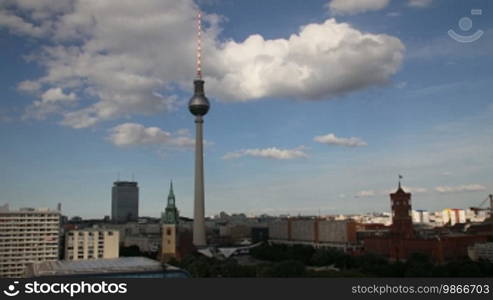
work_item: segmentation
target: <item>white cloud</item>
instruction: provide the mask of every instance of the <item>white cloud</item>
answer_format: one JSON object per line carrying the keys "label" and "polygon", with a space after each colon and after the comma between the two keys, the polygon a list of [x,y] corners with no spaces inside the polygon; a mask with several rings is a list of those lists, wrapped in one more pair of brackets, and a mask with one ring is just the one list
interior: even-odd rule
{"label": "white cloud", "polygon": [[429,6],[432,2],[434,0],[409,0],[408,3],[409,6],[416,7],[425,7]]}
{"label": "white cloud", "polygon": [[[33,82],[46,89],[61,87],[67,94],[75,92],[82,100],[70,110],[57,110],[62,118],[61,124],[77,128],[93,126],[99,122],[127,117],[138,114],[153,114],[172,110],[178,105],[177,90],[190,92],[193,74],[195,41],[194,22],[196,7],[192,0],[141,0],[137,6],[132,0],[103,1],[93,0],[60,1],[48,0],[28,0],[16,1],[8,0],[8,5],[0,6],[0,11],[9,18],[1,18],[0,27],[7,27],[13,32],[37,37],[46,36],[45,46],[30,57],[44,68],[45,74],[29,83],[19,83],[19,90],[34,90]],[[371,86],[385,84],[401,65],[405,48],[399,39],[388,35],[364,33],[345,23],[338,23],[333,19],[317,24],[308,24],[286,39],[265,39],[260,35],[252,35],[242,42],[219,40],[221,16],[205,14],[203,41],[205,79],[209,97],[229,101],[246,101],[264,98],[327,99]]]}
{"label": "white cloud", "polygon": [[377,195],[377,192],[373,190],[363,190],[356,193],[355,197],[359,198],[362,197],[372,197]]}
{"label": "white cloud", "polygon": [[440,193],[448,193],[467,192],[482,191],[487,189],[483,185],[477,184],[468,184],[470,185],[450,186],[439,186],[435,188],[436,191]]}
{"label": "white cloud", "polygon": [[[26,110],[22,118],[25,119],[36,119],[40,120],[45,119],[48,115],[62,112],[66,108],[71,106],[76,103],[77,98],[76,94],[72,92],[68,94],[64,93],[63,89],[58,87],[56,88],[50,88],[40,95],[41,100],[37,100],[32,103]],[[28,81],[20,84],[25,91],[31,90],[32,93],[36,88],[36,84]]]}
{"label": "white cloud", "polygon": [[74,101],[77,99],[76,94],[72,92],[68,94],[65,94],[63,90],[60,88],[51,88],[46,91],[41,95],[41,99],[45,102],[59,102],[70,101]]}
{"label": "white cloud", "polygon": [[267,148],[263,149],[246,149],[234,152],[227,153],[223,157],[223,159],[234,159],[246,156],[266,158],[273,159],[283,160],[287,160],[299,158],[306,158],[309,156],[304,152],[305,147],[301,146],[293,149],[280,149],[276,147]]}
{"label": "white cloud", "polygon": [[337,15],[352,15],[369,11],[377,11],[382,9],[386,7],[390,2],[390,0],[333,0],[329,2],[328,6],[331,13]]}
{"label": "white cloud", "polygon": [[401,15],[401,13],[399,12],[390,12],[386,14],[386,16],[391,17],[400,17]]}
{"label": "white cloud", "polygon": [[[417,193],[426,193],[428,192],[428,188],[418,187],[402,186],[402,188],[405,192],[410,193],[416,194]],[[391,193],[395,193],[396,189],[395,187],[394,189],[392,189],[386,190],[381,192],[382,195],[387,195]]]}
{"label": "white cloud", "polygon": [[[370,197],[377,196],[381,197],[384,196],[384,197],[396,192],[396,188],[392,189],[382,190],[363,190],[356,193],[355,197],[359,198],[360,197]],[[414,194],[423,193],[427,193],[429,189],[421,187],[416,187],[402,186],[402,188],[405,192]]]}
{"label": "white cloud", "polygon": [[17,89],[20,91],[34,94],[38,92],[40,90],[41,86],[42,85],[38,82],[36,81],[26,80],[21,82],[17,85]]}
{"label": "white cloud", "polygon": [[331,133],[326,135],[320,136],[316,136],[314,139],[315,142],[331,145],[350,147],[358,147],[365,146],[369,145],[366,142],[359,138],[353,137],[347,138],[337,137],[335,134]]}
{"label": "white cloud", "polygon": [[187,136],[174,135],[157,127],[146,127],[140,124],[132,123],[125,123],[114,127],[110,131],[108,138],[115,146],[122,147],[150,145],[163,145],[184,148],[193,147],[194,145],[194,140]]}
{"label": "white cloud", "polygon": [[15,15],[8,11],[0,10],[0,28],[5,27],[9,29],[12,33],[20,35],[25,35],[35,37],[41,37],[46,35],[49,29],[45,26],[36,26]]}
{"label": "white cloud", "polygon": [[337,23],[333,18],[320,24],[310,24],[301,28],[299,33],[291,35],[288,39],[265,40],[261,35],[252,35],[242,42],[229,41],[222,45],[218,57],[221,71],[208,80],[209,88],[223,99],[246,101],[269,97],[307,99],[326,99],[374,85],[384,84],[398,69],[401,64],[405,47],[398,39],[390,36],[363,33],[353,28],[348,23]]}

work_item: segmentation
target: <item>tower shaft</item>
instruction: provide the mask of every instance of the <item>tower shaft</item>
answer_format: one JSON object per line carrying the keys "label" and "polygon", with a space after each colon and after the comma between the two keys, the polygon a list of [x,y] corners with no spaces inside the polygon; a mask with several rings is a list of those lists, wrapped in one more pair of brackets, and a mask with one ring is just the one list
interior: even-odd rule
{"label": "tower shaft", "polygon": [[206,246],[205,221],[204,180],[203,150],[203,116],[197,115],[195,120],[196,126],[195,160],[195,178],[194,211],[193,236],[193,244],[198,247]]}

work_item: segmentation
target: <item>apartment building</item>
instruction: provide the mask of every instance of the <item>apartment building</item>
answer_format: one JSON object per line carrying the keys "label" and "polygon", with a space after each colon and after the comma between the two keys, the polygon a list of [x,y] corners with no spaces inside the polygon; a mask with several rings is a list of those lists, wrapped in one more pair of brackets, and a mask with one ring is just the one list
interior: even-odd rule
{"label": "apartment building", "polygon": [[17,211],[10,211],[8,206],[3,206],[0,210],[0,277],[13,278],[24,277],[25,266],[29,263],[48,261],[54,261],[58,259],[60,220],[60,212],[46,209],[23,208]]}
{"label": "apartment building", "polygon": [[65,238],[65,260],[83,260],[103,258],[119,258],[119,230],[101,229],[83,229],[81,230],[72,230],[66,233]]}

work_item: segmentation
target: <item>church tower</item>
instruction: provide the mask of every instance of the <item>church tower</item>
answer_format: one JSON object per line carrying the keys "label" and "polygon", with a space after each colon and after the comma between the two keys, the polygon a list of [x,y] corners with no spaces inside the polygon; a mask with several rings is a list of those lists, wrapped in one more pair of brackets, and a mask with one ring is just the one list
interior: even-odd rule
{"label": "church tower", "polygon": [[[402,189],[400,179],[399,181],[398,188],[396,192],[390,194],[391,202],[392,215],[392,219],[391,232],[392,236],[397,237],[401,239],[406,239],[413,238],[414,234],[412,218],[411,197],[411,193],[407,193]],[[399,179],[403,177],[400,176]]]}
{"label": "church tower", "polygon": [[161,222],[162,225],[161,230],[161,261],[166,262],[172,257],[176,257],[177,251],[177,227],[179,218],[179,214],[175,204],[175,197],[173,189],[173,185],[171,181],[170,185],[170,189],[167,201],[167,205],[164,213],[162,213]]}

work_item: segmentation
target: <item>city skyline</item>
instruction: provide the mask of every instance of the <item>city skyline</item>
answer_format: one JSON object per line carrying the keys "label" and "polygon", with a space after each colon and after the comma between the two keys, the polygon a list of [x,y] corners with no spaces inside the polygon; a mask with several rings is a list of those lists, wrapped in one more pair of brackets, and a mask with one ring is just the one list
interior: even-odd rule
{"label": "city skyline", "polygon": [[[493,21],[489,1],[473,1],[448,5],[443,1],[366,1],[375,5],[343,6],[340,1],[282,1],[197,1],[204,14],[204,79],[213,110],[208,115],[204,139],[205,153],[206,216],[218,213],[315,214],[361,213],[388,210],[388,194],[395,190],[398,174],[403,174],[403,188],[413,194],[413,208],[431,210],[476,206],[493,191],[492,120]],[[186,103],[191,96],[194,64],[196,5],[191,1],[143,1],[138,5],[73,1],[55,4],[46,0],[0,3],[0,40],[2,51],[0,130],[4,146],[0,150],[0,163],[4,170],[0,181],[1,201],[13,207],[54,207],[61,201],[65,214],[92,218],[111,214],[111,184],[119,174],[134,174],[140,188],[140,215],[158,217],[165,205],[169,179],[173,179],[180,215],[193,216],[193,125]],[[482,16],[472,16],[473,30],[484,30],[483,37],[472,43],[460,43],[447,36],[448,29],[459,31],[458,20],[470,15],[471,9],[482,9]]]}

